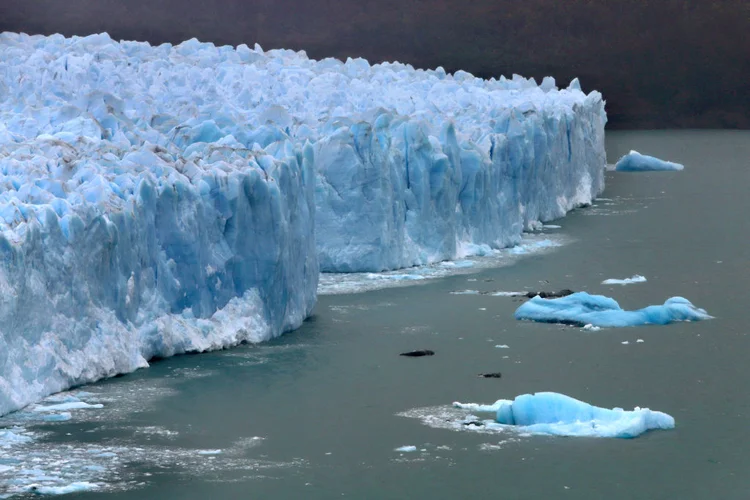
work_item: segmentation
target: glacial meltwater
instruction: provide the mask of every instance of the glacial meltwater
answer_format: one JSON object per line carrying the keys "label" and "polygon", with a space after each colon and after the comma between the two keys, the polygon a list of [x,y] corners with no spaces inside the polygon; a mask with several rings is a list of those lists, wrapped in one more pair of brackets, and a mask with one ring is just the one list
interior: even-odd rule
{"label": "glacial meltwater", "polygon": [[[750,133],[726,131],[608,132],[607,152],[610,165],[632,149],[686,166],[679,172],[606,172],[606,191],[592,206],[580,209],[527,237],[526,247],[495,256],[387,273],[323,276],[315,314],[297,330],[271,342],[153,362],[151,368],[62,393],[0,420],[0,497],[75,492],[71,497],[116,499],[295,498],[453,499],[492,496],[517,499],[747,498],[750,493],[750,411],[749,324],[750,244]],[[652,430],[634,439],[540,436],[481,424],[486,415],[453,407],[453,401],[487,403],[541,391],[559,392],[602,408],[648,408],[674,416],[675,428]],[[611,297],[629,311],[682,296],[714,317],[707,321],[623,328],[587,328],[515,320],[514,312],[526,298],[509,292],[558,291],[566,289]],[[411,357],[398,354],[419,350],[433,350],[434,355]],[[602,284],[604,280],[643,277],[623,284]]]}

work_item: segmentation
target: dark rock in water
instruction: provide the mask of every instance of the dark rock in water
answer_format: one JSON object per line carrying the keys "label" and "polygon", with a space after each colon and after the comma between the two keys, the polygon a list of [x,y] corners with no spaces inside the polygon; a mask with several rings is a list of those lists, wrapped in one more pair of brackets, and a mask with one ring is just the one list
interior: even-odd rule
{"label": "dark rock in water", "polygon": [[462,425],[467,426],[474,426],[479,427],[484,426],[484,423],[479,421],[471,421],[469,422],[463,422]]}
{"label": "dark rock in water", "polygon": [[431,356],[435,354],[434,351],[428,350],[414,350],[416,351],[405,352],[400,354],[400,356],[414,357]]}
{"label": "dark rock in water", "polygon": [[479,377],[486,378],[501,378],[501,376],[502,376],[500,372],[496,372],[494,373],[483,373],[478,375]]}
{"label": "dark rock in water", "polygon": [[558,292],[535,291],[531,291],[526,294],[526,298],[532,298],[538,296],[544,299],[561,298],[575,293],[571,290],[567,289],[563,289]]}

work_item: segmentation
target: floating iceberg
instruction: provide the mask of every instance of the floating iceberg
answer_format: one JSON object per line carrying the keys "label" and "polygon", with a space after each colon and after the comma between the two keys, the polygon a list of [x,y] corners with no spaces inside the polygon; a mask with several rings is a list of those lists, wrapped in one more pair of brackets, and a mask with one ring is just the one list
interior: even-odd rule
{"label": "floating iceberg", "polygon": [[576,79],[567,89],[558,89],[550,77],[540,84],[519,77],[482,80],[464,72],[424,71],[400,63],[373,65],[362,59],[313,61],[302,52],[212,45],[192,39],[179,45],[115,42],[106,34],[70,38],[0,34],[0,302],[0,414],[22,407],[58,390],[146,366],[149,359],[264,340],[298,327],[314,306],[319,269],[335,271],[382,271],[459,257],[472,248],[504,247],[519,242],[523,228],[562,216],[569,209],[590,202],[603,188],[605,112],[600,93],[582,93]]}
{"label": "floating iceberg", "polygon": [[39,495],[62,495],[79,492],[92,491],[99,489],[99,485],[88,482],[74,482],[67,485],[59,486],[29,485],[26,489],[27,492]]}
{"label": "floating iceberg", "polygon": [[647,155],[643,155],[636,151],[632,150],[629,154],[625,155],[619,160],[615,166],[615,170],[620,171],[679,171],[684,169],[684,165],[663,160]]}
{"label": "floating iceberg", "polygon": [[621,327],[654,324],[663,325],[678,321],[698,321],[712,318],[705,310],[697,308],[684,297],[672,297],[662,305],[654,305],[633,311],[624,311],[614,299],[599,295],[591,295],[585,292],[579,292],[565,297],[553,299],[544,299],[537,296],[520,306],[515,313],[516,319],[552,323],[572,324],[580,326],[591,325],[595,327]]}
{"label": "floating iceberg", "polygon": [[520,432],[536,434],[583,437],[601,437],[634,438],[651,429],[672,429],[675,425],[674,418],[667,414],[645,408],[636,408],[630,412],[619,408],[609,409],[597,407],[562,394],[551,392],[540,392],[533,394],[518,395],[514,400],[499,400],[493,405],[485,405],[454,403],[456,407],[473,411],[496,412],[496,420],[499,424],[516,427]]}
{"label": "floating iceberg", "polygon": [[616,279],[612,278],[604,280],[601,284],[607,285],[610,284],[626,285],[629,284],[646,282],[648,280],[644,276],[638,275],[631,276],[633,277],[622,279]]}
{"label": "floating iceberg", "polygon": [[413,452],[417,451],[417,450],[416,446],[410,445],[405,445],[407,446],[402,446],[394,449],[394,451],[405,453],[406,452]]}

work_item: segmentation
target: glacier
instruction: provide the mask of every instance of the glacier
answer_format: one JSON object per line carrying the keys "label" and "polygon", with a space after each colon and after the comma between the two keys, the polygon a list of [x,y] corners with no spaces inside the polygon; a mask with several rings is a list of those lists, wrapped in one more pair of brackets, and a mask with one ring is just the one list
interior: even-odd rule
{"label": "glacier", "polygon": [[[241,342],[264,340],[298,327],[314,308],[319,270],[314,241],[314,156],[310,144],[281,140],[268,149],[251,148],[215,123],[230,123],[209,83],[216,80],[208,64],[201,70],[201,52],[187,44],[175,49],[155,49],[145,44],[115,43],[106,35],[77,38],[28,36],[4,33],[0,38],[0,97],[0,213],[0,414],[15,410],[65,388],[147,366],[148,359],[233,346]],[[236,115],[230,124],[243,123]]]}
{"label": "glacier", "polygon": [[483,405],[468,403],[454,403],[455,407],[472,411],[496,413],[496,422],[504,426],[511,426],[524,433],[562,436],[587,437],[633,438],[653,429],[671,429],[675,427],[674,418],[666,413],[637,407],[629,412],[620,408],[608,409],[595,406],[563,394],[552,392],[539,392],[532,394],[522,394],[511,400],[499,400],[492,405]]}
{"label": "glacier", "polygon": [[561,90],[549,76],[540,83],[519,77],[484,80],[462,71],[422,70],[400,63],[371,64],[361,59],[311,61],[303,51],[221,46],[192,39],[178,45],[115,41],[106,34],[72,37],[4,33],[0,35],[0,297],[0,415],[66,388],[146,366],[150,359],[265,340],[298,327],[314,308],[319,271],[374,272],[453,259],[519,243],[523,230],[564,215],[569,209],[589,203],[604,187],[604,102],[599,92],[583,93],[577,79]]}
{"label": "glacier", "polygon": [[615,166],[615,171],[627,171],[631,172],[646,171],[680,171],[684,169],[684,165],[659,159],[652,156],[642,154],[632,149],[629,153],[620,158]]}
{"label": "glacier", "polygon": [[[606,161],[603,142],[606,117],[600,93],[583,94],[576,79],[567,89],[558,90],[550,77],[540,86],[516,76],[513,80],[481,80],[461,71],[449,79],[441,70],[423,72],[397,67],[405,80],[395,86],[391,67],[371,67],[362,60],[346,62],[357,91],[347,96],[358,110],[364,107],[360,102],[366,98],[380,106],[373,112],[337,121],[335,131],[316,143],[316,234],[321,270],[329,272],[377,272],[467,257],[482,247],[501,248],[520,243],[522,231],[560,217],[573,208],[588,204],[603,190]],[[376,81],[378,86],[362,87],[358,79]]]}
{"label": "glacier", "polygon": [[559,323],[593,327],[620,327],[639,326],[651,324],[664,325],[679,321],[699,321],[713,318],[704,310],[696,307],[684,297],[674,297],[667,299],[663,305],[653,305],[633,311],[623,310],[614,299],[600,295],[591,295],[585,292],[577,292],[562,298],[546,299],[536,296],[517,308],[515,315],[515,319],[551,323]]}

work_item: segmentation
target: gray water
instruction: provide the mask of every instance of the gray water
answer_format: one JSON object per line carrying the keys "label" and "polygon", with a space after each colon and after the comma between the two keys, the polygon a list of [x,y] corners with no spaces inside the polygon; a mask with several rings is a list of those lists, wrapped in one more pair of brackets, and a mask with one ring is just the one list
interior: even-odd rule
{"label": "gray water", "polygon": [[[105,408],[76,411],[69,422],[27,425],[40,436],[27,453],[38,456],[40,465],[56,459],[59,467],[89,467],[88,478],[110,491],[75,494],[74,498],[142,499],[263,498],[478,498],[492,495],[506,498],[743,499],[750,495],[750,438],[749,297],[750,132],[665,131],[608,133],[607,147],[610,163],[631,149],[686,164],[678,173],[608,173],[604,199],[557,222],[563,229],[549,230],[566,238],[568,243],[554,251],[527,257],[510,266],[436,279],[418,285],[353,294],[321,296],[313,316],[299,330],[267,344],[159,361],[146,370],[81,389]],[[524,436],[511,433],[490,434],[436,427],[408,415],[448,413],[452,401],[489,402],[533,391],[558,391],[603,407],[649,407],[675,416],[675,430],[650,432],[634,440]],[[502,291],[568,288],[613,296],[626,309],[661,303],[670,296],[684,296],[716,317],[707,322],[597,331],[513,320],[520,298],[452,294],[455,290]],[[605,278],[624,278],[638,273],[649,281],[627,286],[600,285]],[[405,358],[397,354],[412,349],[434,349],[433,357]],[[500,379],[477,378],[480,372],[503,372]],[[417,452],[399,454],[394,448],[415,444]]]}

